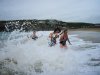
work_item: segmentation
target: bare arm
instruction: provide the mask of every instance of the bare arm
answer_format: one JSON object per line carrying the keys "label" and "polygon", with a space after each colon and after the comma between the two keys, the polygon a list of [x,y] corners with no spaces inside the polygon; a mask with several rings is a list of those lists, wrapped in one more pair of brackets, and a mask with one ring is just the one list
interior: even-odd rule
{"label": "bare arm", "polygon": [[61,34],[59,42],[60,41],[64,40],[63,39],[63,34]]}
{"label": "bare arm", "polygon": [[49,36],[49,38],[52,38],[52,33],[50,33]]}
{"label": "bare arm", "polygon": [[69,38],[68,37],[68,41],[71,46],[72,44],[70,42]]}

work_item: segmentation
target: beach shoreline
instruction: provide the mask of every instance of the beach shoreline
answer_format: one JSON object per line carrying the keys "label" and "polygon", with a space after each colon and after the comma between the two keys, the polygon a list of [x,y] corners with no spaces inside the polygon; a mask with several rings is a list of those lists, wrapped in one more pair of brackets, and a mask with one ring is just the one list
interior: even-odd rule
{"label": "beach shoreline", "polygon": [[84,40],[85,41],[90,41],[94,43],[100,43],[100,28],[82,28],[78,29],[69,29],[69,32],[67,32],[71,35],[75,34],[79,36],[78,37]]}
{"label": "beach shoreline", "polygon": [[69,29],[69,31],[93,31],[100,32],[100,28],[79,28],[75,29]]}

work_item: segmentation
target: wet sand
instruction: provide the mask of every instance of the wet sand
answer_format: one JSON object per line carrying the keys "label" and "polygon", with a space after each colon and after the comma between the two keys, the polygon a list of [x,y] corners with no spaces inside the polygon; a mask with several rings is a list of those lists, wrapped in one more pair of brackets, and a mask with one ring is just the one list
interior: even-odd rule
{"label": "wet sand", "polygon": [[94,43],[100,43],[100,28],[87,28],[85,29],[71,29],[69,30],[69,34],[74,34],[78,35],[79,38],[81,38],[86,41],[92,41]]}

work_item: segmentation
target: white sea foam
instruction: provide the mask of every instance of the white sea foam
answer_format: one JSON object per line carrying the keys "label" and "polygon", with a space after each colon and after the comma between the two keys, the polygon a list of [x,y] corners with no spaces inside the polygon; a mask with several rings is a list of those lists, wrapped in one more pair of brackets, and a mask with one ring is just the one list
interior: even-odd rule
{"label": "white sea foam", "polygon": [[39,39],[34,41],[34,40],[27,38],[27,34],[29,36],[33,33],[31,32],[22,32],[14,31],[9,35],[8,39],[5,43],[5,47],[1,48],[0,55],[0,61],[6,61],[5,65],[4,66],[8,68],[18,72],[22,72],[28,75],[39,75],[37,74],[46,75],[99,75],[100,73],[100,66],[90,66],[92,63],[92,65],[95,64],[100,63],[100,61],[91,61],[92,58],[99,58],[100,60],[100,44],[98,43],[94,43],[81,40],[83,39],[78,38],[78,36],[77,34],[73,35],[69,35],[69,38],[72,44],[73,45],[69,45],[67,42],[68,48],[66,49],[61,49],[59,46],[59,39],[57,39],[57,45],[53,47],[49,47],[48,44],[48,36],[51,31],[41,31],[37,32],[37,34],[39,37]]}

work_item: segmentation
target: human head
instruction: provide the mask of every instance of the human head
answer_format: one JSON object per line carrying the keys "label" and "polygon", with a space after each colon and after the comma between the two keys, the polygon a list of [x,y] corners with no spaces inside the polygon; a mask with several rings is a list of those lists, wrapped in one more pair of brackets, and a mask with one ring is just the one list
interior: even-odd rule
{"label": "human head", "polygon": [[57,28],[54,29],[54,33],[57,33],[55,32],[60,33],[61,31],[61,29],[57,27]]}
{"label": "human head", "polygon": [[33,31],[33,34],[36,34],[36,31]]}
{"label": "human head", "polygon": [[67,27],[63,27],[61,28],[63,32],[68,31],[68,28]]}
{"label": "human head", "polygon": [[65,30],[64,28],[64,32],[68,31],[67,27]]}

